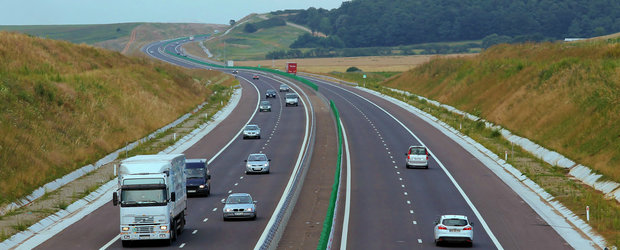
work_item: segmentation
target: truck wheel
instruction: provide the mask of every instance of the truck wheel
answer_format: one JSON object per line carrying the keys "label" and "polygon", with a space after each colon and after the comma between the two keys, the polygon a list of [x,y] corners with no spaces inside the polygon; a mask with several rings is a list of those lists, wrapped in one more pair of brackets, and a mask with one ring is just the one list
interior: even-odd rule
{"label": "truck wheel", "polygon": [[174,222],[174,220],[173,219],[170,223],[170,237],[167,243],[168,243],[169,246],[173,244],[173,243],[176,239],[176,226]]}
{"label": "truck wheel", "polygon": [[131,245],[131,241],[125,240],[120,241],[122,242],[122,247],[131,247],[132,243]]}

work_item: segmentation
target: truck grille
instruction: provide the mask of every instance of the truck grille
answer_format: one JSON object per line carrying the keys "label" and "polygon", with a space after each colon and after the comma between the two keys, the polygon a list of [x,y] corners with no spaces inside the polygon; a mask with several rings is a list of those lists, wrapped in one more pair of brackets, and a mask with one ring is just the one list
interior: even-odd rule
{"label": "truck grille", "polygon": [[136,216],[134,221],[135,221],[136,224],[150,224],[154,223],[154,217],[152,216]]}
{"label": "truck grille", "polygon": [[153,232],[153,228],[155,227],[151,226],[137,226],[136,229],[136,233],[151,233]]}

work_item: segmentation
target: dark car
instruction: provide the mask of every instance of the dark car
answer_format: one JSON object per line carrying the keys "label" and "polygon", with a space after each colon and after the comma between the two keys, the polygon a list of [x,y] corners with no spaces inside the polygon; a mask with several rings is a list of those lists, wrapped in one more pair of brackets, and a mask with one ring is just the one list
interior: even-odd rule
{"label": "dark car", "polygon": [[276,93],[277,93],[274,89],[270,89],[266,91],[266,95],[265,93],[266,98],[276,98]]}
{"label": "dark car", "polygon": [[211,178],[209,169],[208,164],[206,159],[186,159],[185,171],[186,173],[186,189],[188,195],[199,195],[206,196],[210,195],[210,190],[211,186],[210,184]]}

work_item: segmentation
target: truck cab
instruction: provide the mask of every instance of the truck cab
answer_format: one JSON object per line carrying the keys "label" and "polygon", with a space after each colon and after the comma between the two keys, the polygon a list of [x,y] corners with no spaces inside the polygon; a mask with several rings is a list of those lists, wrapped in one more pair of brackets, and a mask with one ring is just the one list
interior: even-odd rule
{"label": "truck cab", "polygon": [[186,159],[185,171],[186,175],[186,189],[188,195],[194,195],[209,196],[211,187],[211,177],[210,172],[208,166],[207,159]]}

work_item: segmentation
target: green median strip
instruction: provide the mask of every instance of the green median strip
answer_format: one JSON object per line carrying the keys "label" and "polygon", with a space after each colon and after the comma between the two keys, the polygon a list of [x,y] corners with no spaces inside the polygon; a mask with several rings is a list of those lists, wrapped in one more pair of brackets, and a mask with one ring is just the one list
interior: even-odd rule
{"label": "green median strip", "polygon": [[334,180],[334,185],[333,183],[329,206],[327,212],[324,222],[319,242],[317,249],[320,250],[326,249],[328,244],[329,238],[331,232],[335,209],[339,186],[340,174],[341,170],[342,152],[342,145],[343,141],[342,130],[340,123],[340,119],[338,110],[336,106],[332,100],[330,100],[330,105],[335,117],[336,124],[337,128],[338,138],[338,149],[337,162]]}

